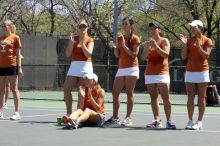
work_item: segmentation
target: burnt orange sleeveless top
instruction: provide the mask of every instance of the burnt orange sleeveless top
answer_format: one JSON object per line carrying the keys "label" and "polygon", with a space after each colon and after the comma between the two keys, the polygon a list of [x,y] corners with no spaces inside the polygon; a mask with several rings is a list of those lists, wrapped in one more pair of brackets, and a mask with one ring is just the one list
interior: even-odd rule
{"label": "burnt orange sleeveless top", "polygon": [[[147,64],[145,72],[145,75],[162,75],[169,74],[169,70],[168,57],[164,58],[157,53],[156,48],[152,48],[154,49],[151,49],[149,54],[148,57]],[[163,45],[159,44],[160,47],[163,47],[161,46]]]}
{"label": "burnt orange sleeveless top", "polygon": [[[118,39],[118,46],[117,46],[119,50],[119,59],[118,64],[119,68],[126,68],[138,66],[138,60],[136,56],[136,58],[132,58],[131,56],[127,54],[122,46],[122,36],[119,36]],[[134,45],[138,45],[140,44],[140,40],[138,36],[134,35],[133,35],[130,42],[130,46],[128,45],[128,39],[127,37],[126,39],[124,35],[125,43],[125,45],[130,47],[127,47],[130,49],[133,49]]]}
{"label": "burnt orange sleeveless top", "polygon": [[[188,56],[188,60],[186,68],[187,71],[194,72],[198,72],[205,71],[209,70],[208,60],[206,58],[202,57],[202,56],[199,51],[197,47],[196,49],[195,42],[196,44],[196,39],[197,38],[193,37],[187,40]],[[212,40],[203,35],[202,34],[202,38],[199,41],[199,42],[202,47],[204,51],[205,50],[207,46],[212,46],[213,44],[212,45]]]}
{"label": "burnt orange sleeveless top", "polygon": [[[73,47],[73,50],[71,58],[72,61],[84,61],[91,62],[92,60],[92,58],[91,57],[87,58],[84,54],[83,49],[82,51],[82,46],[78,43],[80,43],[79,40],[79,36],[74,36],[74,38],[76,42]],[[85,36],[84,41],[84,42],[86,46],[91,42],[93,42],[93,39],[91,37],[87,36]]]}
{"label": "burnt orange sleeveless top", "polygon": [[[92,104],[87,95],[88,95],[88,88],[86,88],[85,91],[86,92],[85,95],[84,105],[83,109],[84,111],[87,107],[88,108],[95,111],[98,113],[104,114],[104,101],[102,104],[99,110],[97,111],[95,109]],[[95,90],[92,90],[92,96],[96,102],[97,102],[101,93],[101,91],[97,89],[93,89]]]}

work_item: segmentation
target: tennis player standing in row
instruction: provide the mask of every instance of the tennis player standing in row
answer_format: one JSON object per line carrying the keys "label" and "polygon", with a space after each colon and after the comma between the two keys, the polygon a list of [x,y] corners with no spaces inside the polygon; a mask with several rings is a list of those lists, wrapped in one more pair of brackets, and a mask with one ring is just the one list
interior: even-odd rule
{"label": "tennis player standing in row", "polygon": [[[92,74],[93,72],[92,60],[91,58],[94,46],[94,43],[93,38],[90,37],[87,32],[88,30],[88,25],[86,21],[85,20],[81,20],[78,25],[77,27],[78,31],[78,35],[75,36],[71,35],[71,36],[68,48],[66,51],[66,56],[71,58],[71,64],[69,69],[67,75],[66,79],[64,83],[64,96],[66,105],[67,113],[68,116],[72,114],[72,96],[71,92],[73,88],[75,88],[79,87],[79,91],[80,89],[80,85],[83,81],[83,77],[87,74]],[[81,99],[79,98],[78,102],[81,103],[80,101]]]}
{"label": "tennis player standing in row", "polygon": [[[191,28],[191,31],[193,35],[191,38],[187,38],[186,36],[180,35],[180,38],[184,46],[182,50],[181,55],[182,59],[187,59],[187,63],[185,75],[185,79],[186,89],[188,97],[187,105],[188,113],[189,120],[186,126],[186,129],[190,129],[197,130],[202,129],[202,120],[205,112],[206,104],[206,93],[207,83],[210,82],[209,75],[209,71],[208,58],[211,52],[212,48],[212,40],[208,38],[202,34],[204,29],[202,21],[198,20],[194,20],[189,24]],[[198,97],[198,118],[195,124],[193,121],[194,105],[194,101],[196,93],[197,91]]]}
{"label": "tennis player standing in row", "polygon": [[[113,96],[113,117],[112,117],[105,123],[110,123],[110,125],[114,127],[121,126],[132,126],[131,115],[133,109],[134,101],[134,90],[136,83],[136,81],[139,77],[139,72],[138,61],[137,56],[139,51],[140,39],[137,35],[134,34],[134,21],[126,16],[122,21],[123,29],[124,33],[125,34],[118,37],[118,42],[117,46],[114,46],[114,53],[117,58],[118,56],[118,65],[119,69],[118,70],[114,81],[112,94]],[[127,95],[127,112],[125,118],[122,122],[123,123],[120,122],[118,114],[120,105],[120,96],[119,98],[120,93],[123,88],[125,88],[125,91]]]}
{"label": "tennis player standing in row", "polygon": [[146,44],[141,56],[142,60],[146,60],[147,64],[145,72],[145,84],[147,87],[149,94],[150,94],[152,111],[153,111],[154,118],[153,122],[147,125],[147,128],[158,128],[162,127],[161,116],[160,118],[158,95],[160,94],[162,98],[164,105],[164,109],[167,121],[166,124],[166,128],[169,129],[176,129],[175,123],[171,120],[171,102],[169,94],[170,84],[170,79],[168,62],[168,58],[170,51],[170,44],[168,39],[164,37],[162,33],[161,34],[160,24],[156,22],[149,23],[149,27],[151,38]]}

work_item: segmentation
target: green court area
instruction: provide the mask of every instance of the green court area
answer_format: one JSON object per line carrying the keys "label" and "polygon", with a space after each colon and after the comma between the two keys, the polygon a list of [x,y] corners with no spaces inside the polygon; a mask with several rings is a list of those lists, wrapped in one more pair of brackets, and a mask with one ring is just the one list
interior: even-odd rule
{"label": "green court area", "polygon": [[[74,145],[87,146],[90,144],[98,146],[110,146],[114,145],[125,146],[141,145],[164,146],[184,146],[189,145],[208,146],[206,145],[215,146],[219,139],[220,129],[219,121],[220,119],[220,107],[207,107],[206,113],[204,119],[204,129],[199,131],[184,130],[187,120],[187,114],[186,105],[173,105],[172,112],[173,110],[173,120],[176,122],[177,130],[168,130],[164,128],[157,129],[148,129],[144,127],[153,119],[150,104],[145,103],[143,104],[135,104],[132,116],[133,127],[123,128],[110,128],[106,127],[102,128],[92,127],[85,127],[75,130],[69,130],[63,129],[63,126],[58,126],[56,119],[65,114],[65,103],[61,100],[33,100],[23,98],[21,101],[21,113],[22,119],[19,121],[10,121],[9,118],[13,113],[14,109],[13,104],[13,100],[9,98],[8,105],[8,109],[5,109],[4,114],[5,119],[0,121],[0,138],[1,136],[0,145],[3,146],[25,146],[29,145],[34,146],[49,146]],[[112,114],[112,103],[105,103],[106,118],[109,118]],[[126,112],[126,104],[122,103],[120,107],[120,119],[123,120]],[[161,114],[163,125],[165,128],[166,124],[166,120],[163,109],[163,105],[161,105]],[[197,111],[197,107],[195,107],[195,114],[194,118],[196,121]],[[77,101],[73,101],[73,107],[76,108]],[[23,97],[26,93],[22,93]],[[34,93],[33,96],[37,96]],[[40,95],[45,95],[37,93]]]}

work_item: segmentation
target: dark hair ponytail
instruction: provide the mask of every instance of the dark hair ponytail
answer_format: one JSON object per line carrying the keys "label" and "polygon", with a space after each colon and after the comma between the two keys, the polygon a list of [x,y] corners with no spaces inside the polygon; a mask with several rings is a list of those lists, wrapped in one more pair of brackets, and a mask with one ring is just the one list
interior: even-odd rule
{"label": "dark hair ponytail", "polygon": [[134,22],[131,18],[127,17],[126,17],[122,19],[124,20],[122,21],[124,21],[128,20],[130,25],[132,26],[130,35],[127,43],[128,43],[128,48],[131,50],[133,50],[133,48],[131,48],[131,40],[133,36],[134,32],[134,30],[133,26]]}

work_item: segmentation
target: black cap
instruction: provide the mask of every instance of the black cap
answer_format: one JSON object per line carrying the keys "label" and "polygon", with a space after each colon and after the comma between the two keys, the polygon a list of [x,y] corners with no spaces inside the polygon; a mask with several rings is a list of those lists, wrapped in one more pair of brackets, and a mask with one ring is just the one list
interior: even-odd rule
{"label": "black cap", "polygon": [[156,21],[149,23],[149,25],[147,26],[151,27],[153,25],[158,28],[160,28],[160,24],[157,22]]}

